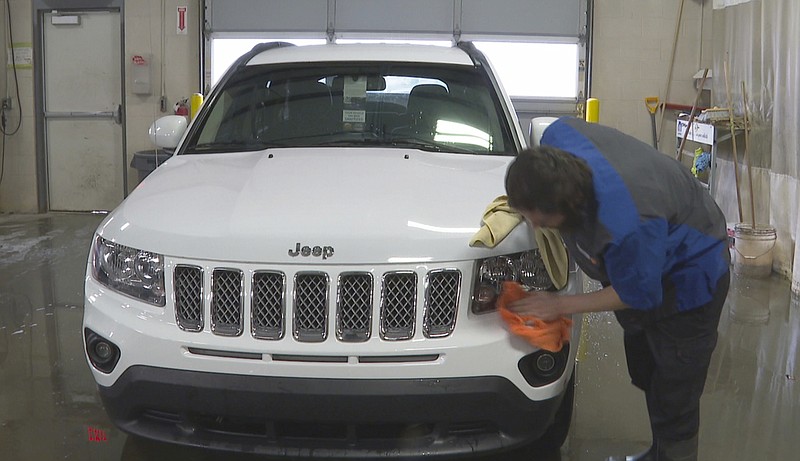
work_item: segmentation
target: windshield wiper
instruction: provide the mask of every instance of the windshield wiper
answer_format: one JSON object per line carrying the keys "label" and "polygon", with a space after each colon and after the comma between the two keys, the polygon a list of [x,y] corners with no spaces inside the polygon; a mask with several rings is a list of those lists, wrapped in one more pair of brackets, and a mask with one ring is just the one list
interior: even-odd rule
{"label": "windshield wiper", "polygon": [[230,142],[213,142],[197,144],[189,147],[184,150],[183,153],[221,153],[243,151],[255,151],[278,146],[275,144],[271,144],[257,141],[241,142],[232,141]]}
{"label": "windshield wiper", "polygon": [[423,139],[415,137],[394,137],[389,140],[390,144],[395,147],[408,147],[431,152],[445,152],[468,153],[475,153],[475,151],[457,146],[450,143],[446,143]]}

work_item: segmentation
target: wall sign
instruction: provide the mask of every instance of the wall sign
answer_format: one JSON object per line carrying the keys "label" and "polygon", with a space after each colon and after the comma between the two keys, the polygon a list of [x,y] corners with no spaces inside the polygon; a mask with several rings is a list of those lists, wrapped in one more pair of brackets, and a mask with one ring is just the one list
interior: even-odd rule
{"label": "wall sign", "polygon": [[15,65],[17,69],[31,69],[33,66],[33,50],[32,43],[28,42],[19,42],[13,45],[8,51],[8,57],[7,68],[12,69]]}
{"label": "wall sign", "polygon": [[686,130],[689,121],[679,119],[677,122],[677,126],[676,133],[678,138],[682,138],[686,134],[688,140],[710,145],[714,144],[714,135],[715,129],[714,125],[693,121],[692,126],[687,135]]}
{"label": "wall sign", "polygon": [[188,8],[185,6],[177,6],[177,35],[188,35],[187,14]]}

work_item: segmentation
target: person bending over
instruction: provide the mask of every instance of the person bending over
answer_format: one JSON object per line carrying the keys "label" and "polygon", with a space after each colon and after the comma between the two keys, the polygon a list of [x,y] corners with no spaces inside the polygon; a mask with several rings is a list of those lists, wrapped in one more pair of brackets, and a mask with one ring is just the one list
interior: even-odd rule
{"label": "person bending over", "polygon": [[646,461],[693,461],[697,459],[700,400],[717,337],[717,328],[730,283],[726,219],[704,186],[683,165],[646,144],[611,128],[573,118],[560,118],[544,131],[540,146],[523,151],[508,167],[505,184],[509,205],[525,217],[530,225],[559,229],[570,255],[587,275],[603,284],[603,289],[591,293],[563,296],[537,291],[508,306],[518,313],[551,320],[567,314],[613,311],[623,329],[626,358],[632,383],[644,391],[653,438],[651,449],[637,455],[607,458],[611,460]]}

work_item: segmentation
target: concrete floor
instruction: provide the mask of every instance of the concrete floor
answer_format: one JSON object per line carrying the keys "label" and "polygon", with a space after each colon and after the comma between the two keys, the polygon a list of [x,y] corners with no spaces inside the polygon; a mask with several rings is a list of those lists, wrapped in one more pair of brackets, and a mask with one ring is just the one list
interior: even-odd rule
{"label": "concrete floor", "polygon": [[[65,459],[88,460],[155,460],[252,459],[158,444],[132,438],[112,427],[103,410],[82,352],[81,327],[83,277],[90,238],[102,216],[86,214],[49,214],[45,215],[0,215],[0,446],[3,460],[26,461]],[[800,449],[800,386],[796,381],[800,373],[800,301],[790,293],[789,281],[775,275],[768,279],[734,279],[720,326],[720,338],[712,363],[703,400],[700,457],[704,461],[797,460]],[[607,455],[633,452],[650,445],[648,424],[642,394],[628,383],[620,329],[613,316],[605,313],[586,318],[587,328],[579,346],[579,370],[574,417],[570,435],[561,452],[535,455],[509,454],[501,459],[564,461],[604,460]]]}

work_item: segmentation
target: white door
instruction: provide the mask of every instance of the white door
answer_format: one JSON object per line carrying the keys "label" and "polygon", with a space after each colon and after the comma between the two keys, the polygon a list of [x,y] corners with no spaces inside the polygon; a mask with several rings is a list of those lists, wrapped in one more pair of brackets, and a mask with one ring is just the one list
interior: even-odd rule
{"label": "white door", "polygon": [[76,12],[60,10],[44,13],[42,19],[43,43],[45,146],[46,153],[49,209],[56,211],[78,211],[111,210],[123,200],[126,189],[126,170],[122,100],[121,24],[119,11]]}

